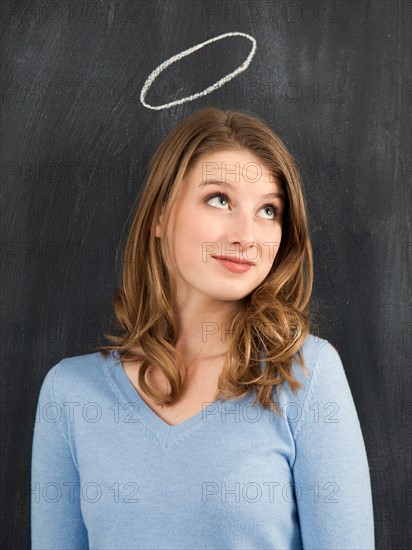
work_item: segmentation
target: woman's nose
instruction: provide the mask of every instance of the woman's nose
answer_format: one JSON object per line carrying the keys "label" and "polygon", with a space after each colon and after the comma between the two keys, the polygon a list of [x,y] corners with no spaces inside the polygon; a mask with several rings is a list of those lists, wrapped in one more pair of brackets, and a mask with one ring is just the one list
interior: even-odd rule
{"label": "woman's nose", "polygon": [[[254,223],[249,213],[239,211],[233,214],[232,218],[227,227],[227,242],[231,244],[238,243],[240,244],[240,248],[243,249],[252,244],[256,244],[256,238],[253,225]],[[252,257],[248,259],[252,261]]]}

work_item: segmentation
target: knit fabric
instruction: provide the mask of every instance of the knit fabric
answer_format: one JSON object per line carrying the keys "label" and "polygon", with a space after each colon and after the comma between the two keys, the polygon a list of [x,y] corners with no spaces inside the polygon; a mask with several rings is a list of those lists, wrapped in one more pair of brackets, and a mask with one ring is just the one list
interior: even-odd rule
{"label": "knit fabric", "polygon": [[374,521],[369,468],[362,432],[352,395],[339,354],[329,342],[309,334],[301,349],[309,372],[307,378],[298,362],[293,363],[293,376],[305,386],[294,395],[288,384],[275,388],[274,397],[280,406],[281,416],[254,403],[254,393],[240,399],[205,403],[202,411],[176,426],[168,425],[146,404],[128,378],[116,351],[105,358],[100,352],[64,359],[49,370],[40,389],[33,439],[31,481],[31,527],[32,549],[97,549],[101,550],[158,549],[253,549],[374,550]]}

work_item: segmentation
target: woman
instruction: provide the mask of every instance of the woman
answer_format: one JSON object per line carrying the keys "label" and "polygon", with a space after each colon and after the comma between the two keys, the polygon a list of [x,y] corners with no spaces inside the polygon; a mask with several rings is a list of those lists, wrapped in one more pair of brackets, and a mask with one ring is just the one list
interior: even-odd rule
{"label": "woman", "polygon": [[197,111],[178,125],[164,140],[151,161],[126,245],[122,282],[113,302],[120,334],[107,337],[110,343],[89,354],[64,359],[47,373],[40,392],[32,459],[32,548],[246,549],[374,549],[373,509],[368,463],[360,424],[340,356],[329,342],[311,334],[312,255],[301,183],[294,161],[279,137],[258,116],[209,108]]}

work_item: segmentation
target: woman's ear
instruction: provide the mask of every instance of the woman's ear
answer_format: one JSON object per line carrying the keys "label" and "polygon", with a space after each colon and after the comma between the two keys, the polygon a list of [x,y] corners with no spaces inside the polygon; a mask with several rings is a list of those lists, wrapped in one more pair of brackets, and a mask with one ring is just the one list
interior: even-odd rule
{"label": "woman's ear", "polygon": [[162,221],[162,217],[165,205],[163,205],[161,209],[161,212],[158,221],[156,225],[155,234],[155,236],[159,238],[162,236],[163,230]]}

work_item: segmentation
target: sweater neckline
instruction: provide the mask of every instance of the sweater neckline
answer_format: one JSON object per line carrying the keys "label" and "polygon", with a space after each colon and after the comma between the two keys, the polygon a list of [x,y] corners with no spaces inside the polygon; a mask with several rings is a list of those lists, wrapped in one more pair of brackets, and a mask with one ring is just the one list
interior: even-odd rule
{"label": "sweater neckline", "polygon": [[221,408],[223,400],[219,399],[207,404],[201,411],[189,418],[175,425],[170,425],[159,416],[152,409],[143,399],[127,375],[122,364],[118,351],[116,350],[110,352],[110,372],[124,400],[124,404],[131,404],[135,406],[132,417],[138,417],[143,424],[167,447],[176,441],[184,437],[196,427],[212,422],[215,417],[220,415]]}

